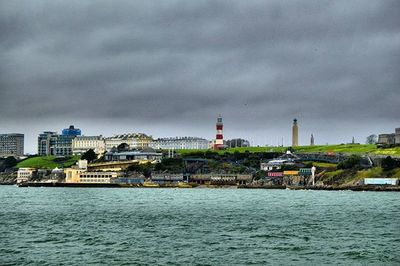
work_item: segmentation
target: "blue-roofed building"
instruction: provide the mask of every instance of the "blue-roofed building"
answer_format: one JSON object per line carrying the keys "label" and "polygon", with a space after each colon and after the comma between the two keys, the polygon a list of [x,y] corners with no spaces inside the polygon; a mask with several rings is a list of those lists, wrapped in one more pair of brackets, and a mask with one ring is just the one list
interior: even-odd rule
{"label": "blue-roofed building", "polygon": [[80,136],[81,134],[81,130],[77,128],[74,127],[74,125],[70,125],[69,128],[63,129],[62,131],[62,135],[65,136]]}
{"label": "blue-roofed building", "polygon": [[72,142],[76,136],[81,136],[81,130],[76,128],[72,125],[68,128],[62,130],[62,134],[60,136],[57,132],[47,131],[40,134],[38,138],[38,154],[41,156],[53,155],[58,156],[72,156]]}

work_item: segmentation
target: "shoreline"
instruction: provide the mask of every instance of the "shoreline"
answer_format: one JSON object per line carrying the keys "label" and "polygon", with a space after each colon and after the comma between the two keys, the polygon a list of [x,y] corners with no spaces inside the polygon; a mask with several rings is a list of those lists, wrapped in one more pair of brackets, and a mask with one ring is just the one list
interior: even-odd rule
{"label": "shoreline", "polygon": [[[147,187],[142,185],[134,184],[122,184],[112,183],[108,184],[86,183],[72,183],[50,182],[27,182],[29,183],[18,184],[18,187],[75,187],[86,188],[177,188],[181,189],[186,188],[214,188],[237,189],[274,189],[301,190],[315,190],[338,191],[368,191],[391,192],[400,192],[400,186],[376,186],[372,185],[354,186],[276,186],[278,185],[270,186],[262,186],[240,185],[236,186],[228,185],[201,185],[189,187],[180,187],[177,185],[163,185],[151,187]],[[9,183],[4,185],[14,185]]]}

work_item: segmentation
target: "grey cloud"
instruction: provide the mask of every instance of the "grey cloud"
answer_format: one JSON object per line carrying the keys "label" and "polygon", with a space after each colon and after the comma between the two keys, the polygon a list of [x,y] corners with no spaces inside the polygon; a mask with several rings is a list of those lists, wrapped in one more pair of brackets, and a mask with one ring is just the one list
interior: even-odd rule
{"label": "grey cloud", "polygon": [[[357,135],[361,139],[365,134],[356,128],[362,128],[367,132],[378,133],[382,130],[398,126],[400,48],[400,2],[394,1],[171,1],[162,2],[140,1],[1,1],[0,6],[0,121],[3,130],[19,129],[33,138],[38,131],[30,131],[31,125],[47,130],[52,121],[81,124],[91,133],[112,132],[102,126],[105,120],[115,127],[114,131],[141,128],[152,130],[158,135],[187,133],[211,138],[213,134],[213,123],[217,114],[222,112],[229,129],[226,135],[249,137],[260,144],[283,135],[289,140],[291,118],[298,117],[307,127],[301,141],[305,144],[310,130],[324,132],[320,139],[326,142],[343,142],[337,135]],[[336,125],[335,130],[327,130],[328,125]],[[352,123],[358,123],[355,129],[348,126]],[[27,127],[15,126],[16,121]]]}

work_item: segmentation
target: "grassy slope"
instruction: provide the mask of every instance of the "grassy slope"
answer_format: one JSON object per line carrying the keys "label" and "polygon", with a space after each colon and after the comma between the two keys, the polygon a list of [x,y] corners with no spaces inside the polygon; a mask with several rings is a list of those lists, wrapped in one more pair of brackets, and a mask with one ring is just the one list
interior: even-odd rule
{"label": "grassy slope", "polygon": [[[300,146],[295,148],[295,152],[323,152],[346,153],[369,153],[385,155],[395,155],[400,156],[400,147],[391,148],[385,149],[377,149],[375,145],[361,144],[359,145],[345,144],[343,145],[330,145],[308,146]],[[249,151],[250,152],[285,152],[287,149],[287,147],[245,147],[241,148],[234,148],[223,150],[218,153],[230,152],[232,153],[236,151],[241,152]],[[208,150],[175,150],[181,154],[185,154],[195,152],[204,152]]]}
{"label": "grassy slope", "polygon": [[355,171],[351,169],[330,171],[323,174],[322,178],[320,180],[329,185],[332,181],[335,181],[342,185],[354,185],[361,181],[365,178],[400,178],[400,168],[396,168],[392,170],[388,171],[384,171],[381,167],[373,167],[375,168],[366,169]]}
{"label": "grassy slope", "polygon": [[331,163],[315,162],[311,163],[313,164],[313,166],[321,168],[336,168],[337,164]]}
{"label": "grassy slope", "polygon": [[52,169],[57,167],[59,168],[64,167],[68,167],[76,163],[77,161],[80,157],[79,156],[75,156],[67,158],[57,158],[54,156],[46,156],[42,157],[35,157],[29,158],[18,163],[16,167],[21,168],[27,167],[34,168],[43,168]]}

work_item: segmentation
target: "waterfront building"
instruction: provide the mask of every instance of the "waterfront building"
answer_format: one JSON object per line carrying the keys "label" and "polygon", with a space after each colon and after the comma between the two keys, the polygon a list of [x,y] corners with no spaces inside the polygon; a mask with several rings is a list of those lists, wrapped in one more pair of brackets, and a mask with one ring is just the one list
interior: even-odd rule
{"label": "waterfront building", "polygon": [[110,180],[111,183],[124,184],[138,185],[142,185],[145,181],[145,177],[142,175],[135,177],[129,177],[121,176],[123,177],[114,178]]}
{"label": "waterfront building", "polygon": [[297,120],[296,117],[293,121],[292,132],[292,146],[295,147],[299,145],[298,138],[298,127]]}
{"label": "waterfront building", "polygon": [[147,135],[143,133],[131,133],[127,134],[123,134],[115,135],[111,137],[105,138],[105,150],[107,151],[111,151],[112,149],[116,149],[119,145],[124,144],[124,143],[128,145],[130,149],[143,149],[149,147],[149,145],[152,141],[152,137]]}
{"label": "waterfront building", "polygon": [[399,185],[399,178],[364,178],[364,184],[367,185],[390,185],[394,186]]}
{"label": "waterfront building", "polygon": [[217,119],[216,126],[216,138],[215,140],[214,149],[222,149],[226,146],[224,146],[223,133],[223,122],[222,117],[220,114]]}
{"label": "waterfront building", "polygon": [[79,183],[80,179],[80,173],[87,171],[85,170],[87,169],[71,168],[66,168],[65,170],[64,168],[65,178],[65,182],[68,183]]}
{"label": "waterfront building", "polygon": [[86,160],[78,160],[78,162],[73,166],[69,168],[64,169],[65,178],[65,182],[68,183],[79,183],[80,179],[80,174],[84,172],[87,172],[88,168],[88,161]]}
{"label": "waterfront building", "polygon": [[26,182],[32,179],[32,178],[36,172],[36,169],[32,168],[19,168],[17,172],[17,179],[16,181],[17,183]]}
{"label": "waterfront building", "polygon": [[60,181],[65,179],[65,175],[63,169],[60,169],[56,167],[57,168],[52,169],[50,173],[50,180],[58,180]]}
{"label": "waterfront building", "polygon": [[209,141],[205,139],[201,138],[193,137],[178,137],[174,138],[159,138],[151,142],[149,146],[154,149],[162,149],[166,150],[171,149],[208,149],[209,145]]}
{"label": "waterfront building", "polygon": [[79,175],[79,182],[77,183],[100,183],[107,184],[111,183],[111,180],[116,179],[118,178],[120,174],[117,172],[81,172]]}
{"label": "waterfront building", "polygon": [[156,183],[161,184],[168,184],[181,182],[185,179],[184,178],[182,173],[173,174],[168,173],[152,173],[151,176],[151,180]]}
{"label": "waterfront building", "polygon": [[225,146],[230,148],[241,147],[250,147],[250,142],[247,140],[239,138],[234,139],[228,140],[225,142]]}
{"label": "waterfront building", "polygon": [[190,183],[202,184],[211,185],[242,185],[251,183],[254,177],[250,174],[224,174],[212,173],[210,174],[198,174],[190,175],[188,179],[189,184]]}
{"label": "waterfront building", "polygon": [[88,171],[84,169],[72,168],[67,168],[69,169],[65,169],[65,174],[66,178],[64,182],[69,183],[112,183],[112,180],[117,178],[121,175],[120,174],[119,172],[111,172],[107,171],[105,172],[101,171],[87,172]]}
{"label": "waterfront building", "polygon": [[108,161],[128,161],[132,160],[145,161],[157,161],[157,162],[161,161],[162,155],[162,153],[160,153],[152,151],[128,151],[126,152],[107,152],[105,155],[105,160]]}
{"label": "waterfront building", "polygon": [[16,133],[13,133],[9,134],[0,134],[0,157],[6,157],[11,156],[16,157],[23,156],[24,154],[24,134]]}
{"label": "waterfront building", "polygon": [[96,154],[101,154],[105,152],[105,142],[104,138],[100,135],[101,136],[78,136],[73,139],[72,144],[72,150],[73,154],[82,154],[89,150],[89,149],[93,149]]}

